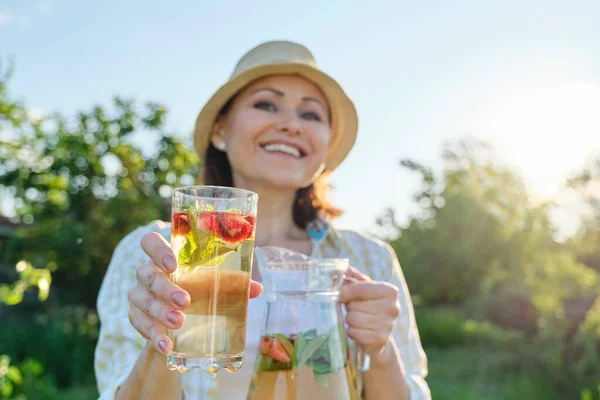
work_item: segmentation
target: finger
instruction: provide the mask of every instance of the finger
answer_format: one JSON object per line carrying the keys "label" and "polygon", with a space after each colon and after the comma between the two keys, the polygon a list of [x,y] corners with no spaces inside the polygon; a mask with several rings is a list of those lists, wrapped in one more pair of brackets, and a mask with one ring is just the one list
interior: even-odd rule
{"label": "finger", "polygon": [[349,326],[355,328],[371,329],[375,329],[383,324],[387,324],[385,320],[385,315],[383,319],[381,314],[375,314],[363,312],[362,311],[352,310],[347,313],[346,317],[346,321]]}
{"label": "finger", "polygon": [[151,318],[165,327],[176,329],[180,328],[183,324],[185,320],[185,315],[180,311],[169,307],[146,288],[140,285],[136,285],[128,294],[129,301],[132,306],[141,310]]}
{"label": "finger", "polygon": [[382,298],[373,300],[352,301],[346,304],[346,309],[348,313],[355,311],[372,315],[384,315],[393,319],[397,318],[400,313],[399,303],[396,299],[392,300],[391,298]]}
{"label": "finger", "polygon": [[345,278],[350,278],[350,280],[361,281],[369,281],[372,279],[367,275],[350,266],[347,271],[345,275],[346,275]]}
{"label": "finger", "polygon": [[129,320],[133,327],[145,338],[151,341],[157,351],[165,355],[170,354],[172,347],[172,343],[166,335],[166,328],[150,317],[140,309],[134,306],[131,306],[129,312]]}
{"label": "finger", "polygon": [[347,330],[347,335],[354,341],[358,344],[364,347],[369,353],[373,350],[381,349],[389,340],[390,334],[384,331],[380,330],[377,331],[368,329],[349,327]]}
{"label": "finger", "polygon": [[249,293],[249,297],[251,298],[255,298],[259,296],[262,292],[263,291],[263,287],[260,283],[253,280],[251,280]]}
{"label": "finger", "polygon": [[398,292],[398,288],[393,285],[386,282],[377,282],[369,281],[367,282],[360,282],[343,286],[341,293],[341,301],[344,303],[359,300],[370,300],[388,297],[397,297]]}
{"label": "finger", "polygon": [[137,280],[152,293],[166,302],[171,306],[181,309],[185,308],[190,304],[191,300],[189,293],[170,281],[166,274],[155,265],[153,264],[148,264],[138,268],[137,273]]}
{"label": "finger", "polygon": [[143,250],[157,266],[167,273],[174,272],[177,267],[177,263],[169,244],[158,232],[150,232],[142,237],[141,244]]}

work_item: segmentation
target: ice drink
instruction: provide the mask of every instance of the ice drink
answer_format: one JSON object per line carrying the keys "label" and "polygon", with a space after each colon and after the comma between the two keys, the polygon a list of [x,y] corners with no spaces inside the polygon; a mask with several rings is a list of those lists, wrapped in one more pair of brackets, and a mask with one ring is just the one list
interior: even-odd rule
{"label": "ice drink", "polygon": [[[171,276],[172,281],[190,294],[192,304],[184,310],[187,319],[181,329],[167,331],[174,348],[168,358],[168,367],[183,372],[190,368],[198,367],[214,374],[223,368],[231,372],[241,368],[245,346],[247,308],[254,244],[256,202],[250,194],[249,200],[205,197],[199,199],[188,194],[189,199],[181,199],[173,204],[171,246],[178,263],[177,269]],[[210,188],[214,191],[227,194],[227,188]],[[200,193],[206,195],[207,188],[199,187]],[[249,192],[230,189],[235,194],[239,191],[243,195]],[[239,203],[236,209],[234,199]]]}

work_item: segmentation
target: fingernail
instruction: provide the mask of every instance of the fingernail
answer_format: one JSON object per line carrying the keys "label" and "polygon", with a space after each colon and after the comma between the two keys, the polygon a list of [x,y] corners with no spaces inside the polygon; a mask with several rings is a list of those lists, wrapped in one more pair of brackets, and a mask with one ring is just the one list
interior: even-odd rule
{"label": "fingernail", "polygon": [[177,264],[175,260],[172,256],[168,255],[162,259],[163,266],[167,268],[168,270],[173,271],[176,269],[177,265]]}
{"label": "fingernail", "polygon": [[178,313],[174,311],[170,311],[167,315],[167,319],[170,323],[175,324],[178,322],[180,317],[179,313]]}
{"label": "fingernail", "polygon": [[171,297],[173,302],[177,305],[181,307],[183,307],[187,303],[185,294],[183,292],[177,291],[179,292],[174,292]]}
{"label": "fingernail", "polygon": [[158,344],[159,349],[163,352],[164,352],[167,344],[165,340],[160,340]]}

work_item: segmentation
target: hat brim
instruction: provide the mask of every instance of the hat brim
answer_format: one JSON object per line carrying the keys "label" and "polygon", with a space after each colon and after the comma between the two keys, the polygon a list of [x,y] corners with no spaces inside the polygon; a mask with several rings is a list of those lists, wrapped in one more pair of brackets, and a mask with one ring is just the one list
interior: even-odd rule
{"label": "hat brim", "polygon": [[358,118],[354,104],[337,82],[327,74],[307,64],[301,63],[275,63],[256,67],[238,74],[217,90],[204,106],[197,117],[194,134],[194,147],[199,157],[203,159],[210,142],[214,124],[217,117],[224,105],[236,94],[247,85],[256,80],[268,76],[293,74],[302,76],[315,84],[321,89],[329,104],[331,115],[331,135],[328,152],[325,163],[325,170],[330,172],[337,168],[347,156],[355,143],[358,129]]}

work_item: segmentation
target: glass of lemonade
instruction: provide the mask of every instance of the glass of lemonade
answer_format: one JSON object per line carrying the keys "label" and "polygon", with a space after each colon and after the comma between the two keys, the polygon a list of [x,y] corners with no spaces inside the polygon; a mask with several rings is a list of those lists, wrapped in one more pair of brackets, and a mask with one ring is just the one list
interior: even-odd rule
{"label": "glass of lemonade", "polygon": [[174,189],[172,201],[171,246],[177,260],[177,270],[169,276],[171,281],[189,293],[191,298],[191,305],[184,311],[186,318],[184,325],[179,330],[169,330],[168,335],[173,343],[173,349],[167,358],[167,368],[184,372],[192,368],[200,368],[212,374],[224,369],[230,372],[236,371],[242,366],[245,347],[247,308],[253,256],[256,215],[258,194],[245,190],[225,187],[207,186],[190,186]]}

